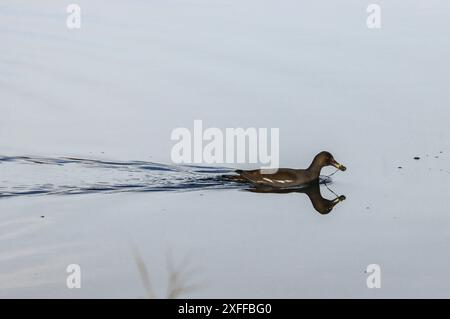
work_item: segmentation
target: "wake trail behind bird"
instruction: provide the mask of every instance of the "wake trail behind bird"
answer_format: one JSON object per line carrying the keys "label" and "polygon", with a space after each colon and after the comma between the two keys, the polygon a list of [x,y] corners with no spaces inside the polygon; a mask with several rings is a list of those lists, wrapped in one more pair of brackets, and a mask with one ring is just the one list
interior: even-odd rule
{"label": "wake trail behind bird", "polygon": [[177,191],[198,190],[211,188],[220,189],[239,188],[238,184],[221,179],[220,175],[232,173],[232,168],[179,165],[168,165],[142,161],[111,161],[68,157],[56,158],[21,156],[0,156],[0,197],[22,196],[29,195],[62,195],[96,193]]}

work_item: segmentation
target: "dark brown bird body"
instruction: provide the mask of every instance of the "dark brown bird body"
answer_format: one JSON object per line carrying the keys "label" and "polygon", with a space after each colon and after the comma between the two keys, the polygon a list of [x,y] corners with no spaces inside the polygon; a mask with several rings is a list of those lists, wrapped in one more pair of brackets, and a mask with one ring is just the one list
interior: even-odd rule
{"label": "dark brown bird body", "polygon": [[345,166],[336,162],[330,153],[325,151],[316,155],[311,164],[307,169],[300,169],[280,168],[274,174],[260,169],[254,170],[235,170],[240,176],[233,176],[232,179],[236,181],[247,182],[251,183],[255,185],[268,186],[279,188],[295,187],[305,185],[318,181],[321,169],[326,166],[333,166],[342,171],[346,170]]}

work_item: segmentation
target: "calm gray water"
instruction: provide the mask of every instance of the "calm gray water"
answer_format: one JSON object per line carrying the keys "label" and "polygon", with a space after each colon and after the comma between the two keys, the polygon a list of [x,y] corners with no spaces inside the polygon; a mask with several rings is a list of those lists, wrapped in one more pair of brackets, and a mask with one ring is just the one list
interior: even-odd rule
{"label": "calm gray water", "polygon": [[[382,29],[373,30],[366,28],[367,4],[360,1],[266,1],[246,0],[235,3],[228,1],[78,1],[82,9],[82,29],[67,30],[65,5],[55,0],[33,2],[4,0],[0,5],[0,193],[7,196],[0,197],[0,297],[145,297],[149,295],[138,266],[144,264],[155,296],[170,296],[170,273],[181,273],[183,286],[195,285],[197,289],[187,289],[178,297],[326,297],[394,298],[399,297],[450,297],[450,217],[447,203],[450,181],[450,91],[450,2],[442,0],[378,1],[382,9]],[[223,170],[216,167],[185,168],[173,165],[170,158],[172,130],[177,127],[192,128],[195,119],[201,119],[206,127],[280,127],[280,164],[284,167],[306,167],[317,152],[328,149],[348,170],[334,174],[332,184],[319,186],[320,197],[332,200],[341,195],[347,197],[326,214],[318,213],[306,192],[260,193],[246,191],[242,186],[219,183],[213,178]],[[66,288],[66,266],[77,263],[82,268],[82,289]],[[367,289],[365,270],[370,263],[381,266],[381,289]],[[38,159],[47,163],[32,163],[26,159]],[[236,169],[255,166],[235,164]],[[334,171],[326,168],[324,176]]]}

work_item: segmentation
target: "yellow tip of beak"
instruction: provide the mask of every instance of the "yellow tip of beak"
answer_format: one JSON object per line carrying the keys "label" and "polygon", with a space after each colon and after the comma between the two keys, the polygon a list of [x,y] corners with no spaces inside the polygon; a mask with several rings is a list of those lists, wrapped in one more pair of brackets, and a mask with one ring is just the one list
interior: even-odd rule
{"label": "yellow tip of beak", "polygon": [[332,165],[338,169],[342,171],[345,171],[346,169],[347,168],[343,165],[339,163],[333,159],[331,163],[331,165]]}

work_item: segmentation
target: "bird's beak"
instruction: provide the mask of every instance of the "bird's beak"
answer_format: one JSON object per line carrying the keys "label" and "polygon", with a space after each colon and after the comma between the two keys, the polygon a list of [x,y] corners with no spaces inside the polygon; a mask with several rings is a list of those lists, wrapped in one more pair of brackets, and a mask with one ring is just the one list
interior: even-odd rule
{"label": "bird's beak", "polygon": [[337,162],[336,160],[332,159],[331,161],[331,165],[342,171],[345,171],[346,169],[347,168],[343,165]]}

